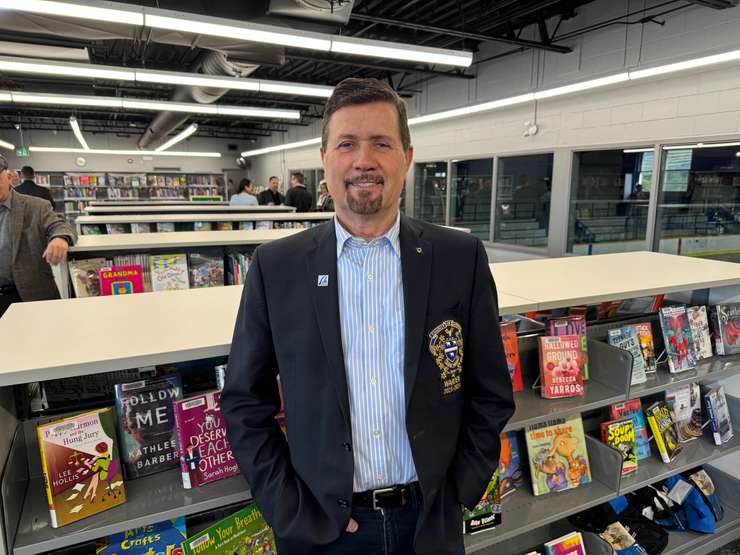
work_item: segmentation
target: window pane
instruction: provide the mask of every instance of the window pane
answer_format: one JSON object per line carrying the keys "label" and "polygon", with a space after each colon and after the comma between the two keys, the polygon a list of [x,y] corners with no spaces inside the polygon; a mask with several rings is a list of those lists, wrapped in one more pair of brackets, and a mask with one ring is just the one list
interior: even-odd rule
{"label": "window pane", "polygon": [[497,179],[495,231],[494,242],[539,247],[546,247],[549,221],[553,155],[549,154],[501,157],[498,162]]}
{"label": "window pane", "polygon": [[414,217],[432,223],[445,224],[446,190],[447,162],[432,162],[415,164],[414,179]]}
{"label": "window pane", "polygon": [[660,251],[675,254],[705,257],[740,262],[740,153],[740,147],[725,147],[672,150],[664,150],[662,166],[662,191],[658,207],[657,230]]}
{"label": "window pane", "polygon": [[575,153],[574,158],[570,207],[567,251],[579,254],[591,254],[645,250],[648,205],[652,181],[653,152],[626,153],[621,150],[596,151]]}
{"label": "window pane", "polygon": [[489,240],[490,231],[491,199],[493,164],[493,159],[452,161],[451,169],[451,198],[450,203],[451,225],[470,228],[472,233],[484,240]]}

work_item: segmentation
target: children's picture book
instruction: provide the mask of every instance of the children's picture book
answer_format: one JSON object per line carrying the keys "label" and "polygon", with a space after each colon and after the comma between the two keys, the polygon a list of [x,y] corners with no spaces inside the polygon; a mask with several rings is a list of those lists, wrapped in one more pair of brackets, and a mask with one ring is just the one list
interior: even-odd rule
{"label": "children's picture book", "polygon": [[238,474],[239,470],[226,435],[225,422],[221,413],[220,401],[221,391],[214,391],[177,401],[175,407],[176,424],[180,451],[180,460],[183,486],[187,489]]}
{"label": "children's picture book", "polygon": [[113,409],[104,408],[37,426],[37,430],[51,524],[52,528],[60,527],[119,505],[126,501],[121,461],[119,456]]}
{"label": "children's picture book", "polygon": [[635,385],[645,383],[647,379],[645,369],[645,365],[637,332],[634,326],[623,326],[619,328],[609,330],[607,337],[609,344],[615,347],[628,351],[632,356],[631,385]]}
{"label": "children's picture book", "polygon": [[629,531],[618,521],[607,526],[605,530],[598,535],[613,548],[615,554],[624,555],[648,555],[648,553],[643,547],[638,544]]}
{"label": "children's picture book", "polygon": [[666,404],[671,411],[678,435],[679,441],[683,443],[694,440],[702,436],[702,407],[700,389],[698,383],[692,383],[672,388],[665,392],[665,398]]}
{"label": "children's picture book", "polygon": [[645,413],[654,439],[662,460],[666,463],[670,463],[682,450],[671,412],[665,402],[661,401],[656,401],[645,409]]}
{"label": "children's picture book", "polygon": [[101,268],[99,272],[101,296],[120,295],[131,294],[144,292],[143,275],[141,266],[137,265],[128,265],[124,266],[109,266]]}
{"label": "children's picture book", "polygon": [[677,373],[692,369],[696,366],[696,357],[692,335],[685,305],[662,307],[659,312],[661,325],[670,373]]}
{"label": "children's picture book", "polygon": [[470,511],[466,509],[463,510],[463,532],[466,534],[474,534],[495,527],[501,523],[501,502],[499,469],[496,469],[481,499],[475,507]]}
{"label": "children's picture book", "polygon": [[76,298],[99,296],[101,295],[100,284],[100,269],[106,266],[110,266],[110,260],[98,257],[86,259],[70,260],[68,264],[71,279]]}
{"label": "children's picture book", "polygon": [[156,292],[189,288],[189,282],[187,262],[185,254],[163,254],[161,255],[152,255],[150,259],[152,290]]}
{"label": "children's picture book", "polygon": [[580,365],[581,343],[580,337],[575,335],[567,336],[545,336],[539,338],[540,371],[541,393],[542,397],[552,399],[566,397],[580,396],[584,395],[583,377]]}
{"label": "children's picture book", "polygon": [[518,345],[518,339],[516,333],[516,322],[502,322],[500,326],[502,339],[507,362],[508,370],[511,378],[513,391],[518,392],[523,390],[523,382],[521,370],[521,364]]}
{"label": "children's picture book", "polygon": [[733,438],[734,433],[723,384],[708,389],[705,395],[705,401],[707,409],[707,414],[712,426],[713,439],[716,445],[721,445]]}
{"label": "children's picture book", "polygon": [[521,455],[517,433],[513,431],[501,433],[500,438],[501,447],[498,467],[499,471],[500,491],[501,498],[524,486],[524,474],[522,466]]}
{"label": "children's picture book", "polygon": [[715,349],[718,355],[728,355],[740,353],[740,303],[729,303],[727,304],[719,304],[711,308],[711,311]]}
{"label": "children's picture book", "polygon": [[532,479],[534,496],[571,489],[590,482],[591,476],[582,420],[580,414],[566,418],[559,418],[528,426],[525,431],[525,435]]}
{"label": "children's picture book", "polygon": [[151,223],[131,223],[131,233],[151,233]]}
{"label": "children's picture book", "polygon": [[182,389],[179,374],[173,373],[115,385],[115,396],[125,473],[127,479],[137,478],[179,466],[179,450],[175,425],[174,405],[176,401],[182,398]]}
{"label": "children's picture book", "polygon": [[584,543],[582,536],[580,532],[571,532],[571,533],[551,541],[544,544],[546,553],[548,555],[586,555]]}
{"label": "children's picture book", "polygon": [[691,306],[686,309],[692,335],[693,342],[697,360],[708,358],[713,355],[711,338],[709,328],[708,314],[705,306]]}
{"label": "children's picture book", "polygon": [[199,533],[190,537],[182,543],[183,555],[276,555],[277,551],[273,533],[256,505],[251,504]]}
{"label": "children's picture book", "polygon": [[221,255],[212,255],[197,253],[189,253],[188,258],[190,277],[190,288],[199,288],[219,286],[224,286],[224,257]]}
{"label": "children's picture book", "polygon": [[106,224],[107,234],[123,234],[128,233],[127,224],[123,223],[114,223],[110,224]]}
{"label": "children's picture book", "polygon": [[652,327],[650,322],[636,323],[634,325],[642,352],[644,365],[646,374],[650,375],[656,372],[657,367]]}
{"label": "children's picture book", "polygon": [[588,380],[589,377],[587,331],[585,315],[578,315],[572,314],[570,315],[547,319],[547,331],[549,336],[577,335],[580,339],[580,346],[581,354],[580,361],[580,366],[584,381]]}
{"label": "children's picture book", "polygon": [[637,470],[638,464],[636,449],[634,421],[628,417],[623,419],[613,420],[601,423],[601,436],[602,442],[619,451],[623,458],[622,469],[622,475],[627,475]]}
{"label": "children's picture book", "polygon": [[106,537],[99,544],[96,550],[96,555],[181,555],[181,544],[187,537],[185,517],[179,517],[174,519],[164,521],[129,530]]}
{"label": "children's picture book", "polygon": [[650,457],[651,453],[649,437],[640,399],[636,398],[631,400],[615,403],[610,406],[610,418],[613,420],[630,417],[633,421],[635,431],[637,460],[642,460]]}

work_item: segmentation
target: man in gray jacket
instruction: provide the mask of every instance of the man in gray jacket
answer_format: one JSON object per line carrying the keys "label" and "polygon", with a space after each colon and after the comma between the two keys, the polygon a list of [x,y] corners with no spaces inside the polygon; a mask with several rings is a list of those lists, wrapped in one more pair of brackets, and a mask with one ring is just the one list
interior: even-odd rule
{"label": "man in gray jacket", "polygon": [[0,154],[0,317],[13,302],[57,299],[59,296],[50,265],[57,265],[66,258],[68,247],[76,241],[77,235],[73,227],[53,211],[48,201],[39,198],[28,196],[11,190],[11,181],[15,173],[8,168],[7,160]]}

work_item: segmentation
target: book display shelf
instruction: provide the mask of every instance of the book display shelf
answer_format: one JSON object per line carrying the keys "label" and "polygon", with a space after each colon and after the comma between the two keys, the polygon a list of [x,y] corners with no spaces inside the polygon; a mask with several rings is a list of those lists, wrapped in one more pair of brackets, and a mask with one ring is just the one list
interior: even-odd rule
{"label": "book display shelf", "polygon": [[159,201],[161,202],[150,202],[139,204],[122,204],[118,202],[108,203],[91,203],[85,210],[85,215],[122,215],[145,214],[206,213],[220,213],[224,212],[243,213],[282,213],[295,212],[295,207],[281,205],[277,206],[232,206],[215,202]]}
{"label": "book display shelf", "polygon": [[[195,290],[19,304],[12,306],[0,323],[0,335],[13,345],[0,364],[0,398],[11,423],[0,437],[0,464],[2,468],[3,536],[8,554],[32,555],[93,540],[98,537],[177,516],[193,515],[250,498],[249,487],[241,477],[229,478],[189,490],[182,490],[178,468],[126,483],[127,503],[61,528],[50,528],[34,430],[39,420],[50,416],[28,411],[16,394],[31,383],[227,356],[241,293],[239,285]],[[590,375],[583,398],[542,399],[532,387],[538,372],[535,331],[522,331],[518,338],[525,389],[515,394],[516,412],[506,428],[511,432],[559,416],[582,415],[593,481],[572,490],[535,497],[528,483],[503,499],[503,523],[493,529],[465,538],[466,552],[523,554],[570,528],[565,518],[679,471],[707,463],[719,457],[740,451],[740,428],[733,440],[717,448],[708,432],[688,446],[671,464],[663,464],[656,453],[640,463],[636,475],[621,477],[621,454],[598,440],[598,420],[611,403],[641,396],[644,403],[673,384],[722,380],[740,372],[740,355],[703,359],[695,370],[671,375],[660,365],[656,376],[643,385],[630,387],[632,355],[603,341],[609,328],[623,325],[623,321],[593,322],[588,337]],[[546,308],[559,308],[664,293],[690,292],[697,300],[723,294],[721,287],[740,285],[740,265],[649,253],[634,253],[630,256],[609,255],[537,261],[545,275],[555,276],[545,288],[529,290],[518,282],[529,262],[492,264],[499,291],[499,307],[502,317]],[[740,481],[718,469],[707,466],[726,511],[713,536],[671,532],[667,554],[707,553],[740,535]],[[58,334],[59,321],[68,329],[85,330],[84,348],[69,340],[52,349],[37,349],[39,341],[50,342]],[[606,280],[596,283],[599,267],[610,264],[615,256],[621,266]],[[728,403],[734,426],[740,425],[740,400],[728,394]],[[96,240],[135,239],[143,234],[89,237]],[[116,333],[105,326],[90,324],[99,321],[116,322]],[[188,232],[157,235],[187,237]],[[286,233],[294,230],[270,230],[262,233]],[[656,332],[656,353],[662,348]],[[659,289],[660,278],[670,290]],[[672,269],[656,273],[656,267]]]}

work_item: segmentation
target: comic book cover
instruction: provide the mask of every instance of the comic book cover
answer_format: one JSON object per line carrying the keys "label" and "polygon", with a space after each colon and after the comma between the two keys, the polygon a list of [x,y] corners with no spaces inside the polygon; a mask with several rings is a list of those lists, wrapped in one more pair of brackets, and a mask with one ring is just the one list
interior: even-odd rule
{"label": "comic book cover", "polygon": [[500,494],[502,498],[507,495],[520,488],[524,485],[524,474],[521,464],[521,456],[517,433],[513,431],[501,433],[500,438],[501,448],[499,460],[499,470]]}
{"label": "comic book cover", "polygon": [[678,435],[679,441],[683,443],[694,440],[702,436],[701,398],[699,385],[695,382],[670,389],[665,392],[665,400],[666,404],[671,411]]}
{"label": "comic book cover", "polygon": [[664,401],[657,401],[645,409],[648,422],[663,462],[670,463],[682,450],[671,412]]}
{"label": "comic book cover", "polygon": [[584,543],[582,536],[580,532],[571,532],[571,533],[551,541],[544,544],[547,555],[586,555]]}
{"label": "comic book cover", "polygon": [[654,374],[657,369],[657,365],[651,322],[636,323],[634,325],[642,352],[645,372],[647,375]]}
{"label": "comic book cover", "polygon": [[714,441],[716,445],[721,445],[733,438],[734,433],[723,384],[709,389],[705,394],[705,400],[708,416],[711,423]]}
{"label": "comic book cover", "polygon": [[577,396],[584,395],[583,378],[580,366],[581,346],[580,336],[574,335],[569,336],[545,336],[539,338],[540,371],[541,391],[542,397],[550,399]]}
{"label": "comic book cover", "polygon": [[637,543],[635,539],[623,525],[619,521],[609,525],[599,536],[613,548],[615,554],[624,555],[648,555],[647,551]]}
{"label": "comic book cover", "polygon": [[141,266],[137,265],[129,265],[117,266],[104,267],[100,269],[100,290],[102,296],[131,294],[144,292],[143,275]]}
{"label": "comic book cover", "polygon": [[164,291],[189,288],[189,283],[187,262],[185,254],[159,254],[150,256],[152,291]]}
{"label": "comic book cover", "polygon": [[495,527],[501,523],[501,509],[500,478],[499,469],[496,469],[481,499],[471,512],[465,508],[463,511],[463,532],[466,534],[474,534]]}
{"label": "comic book cover", "polygon": [[265,521],[256,505],[251,504],[199,533],[190,537],[181,544],[185,555],[278,555],[272,530]]}
{"label": "comic book cover", "polygon": [[179,517],[174,519],[164,521],[129,530],[109,536],[101,540],[96,550],[96,555],[182,555],[181,545],[187,536],[185,518]]}
{"label": "comic book cover", "polygon": [[711,308],[712,316],[717,354],[728,355],[740,353],[740,303],[730,303],[726,304],[719,304]]}
{"label": "comic book cover", "polygon": [[592,481],[581,416],[575,415],[568,418],[560,418],[528,426],[525,431],[525,436],[532,479],[533,492],[535,496],[574,488]]}
{"label": "comic book cover", "polygon": [[579,336],[580,340],[580,348],[581,352],[580,365],[584,381],[588,380],[589,375],[588,364],[589,359],[588,354],[587,331],[585,315],[575,315],[571,315],[548,319],[547,324],[548,335],[552,336],[575,335]]}
{"label": "comic book cover", "polygon": [[610,405],[610,418],[613,420],[629,417],[633,420],[635,432],[637,459],[642,460],[650,457],[651,453],[649,437],[640,399],[638,398]]}
{"label": "comic book cover", "polygon": [[686,311],[686,307],[682,305],[662,307],[659,312],[661,325],[670,373],[677,373],[694,368],[696,364],[696,355],[694,351],[693,339]]}
{"label": "comic book cover", "polygon": [[636,329],[632,326],[624,326],[619,328],[609,330],[607,337],[609,344],[627,351],[632,355],[631,385],[635,385],[645,383],[647,379],[642,351]]}
{"label": "comic book cover", "polygon": [[187,255],[190,275],[190,288],[199,288],[219,286],[224,286],[224,259],[222,255],[213,255],[198,253],[191,253]]}
{"label": "comic book cover", "polygon": [[52,528],[57,528],[119,505],[126,501],[121,465],[116,438],[115,420],[112,408],[104,408],[41,425],[37,428],[42,465]]}
{"label": "comic book cover", "polygon": [[521,364],[518,345],[518,339],[516,333],[516,322],[502,322],[500,326],[501,332],[507,363],[508,370],[511,378],[513,391],[518,392],[523,390],[523,383],[521,369]]}
{"label": "comic book cover", "polygon": [[623,458],[622,471],[622,475],[627,475],[637,470],[638,464],[636,449],[635,434],[635,429],[633,420],[629,417],[624,419],[614,420],[601,423],[601,436],[602,442],[619,451]]}
{"label": "comic book cover", "polygon": [[708,317],[707,313],[706,306],[693,306],[686,309],[692,335],[693,342],[697,360],[701,360],[713,356],[711,336],[710,338]]}

